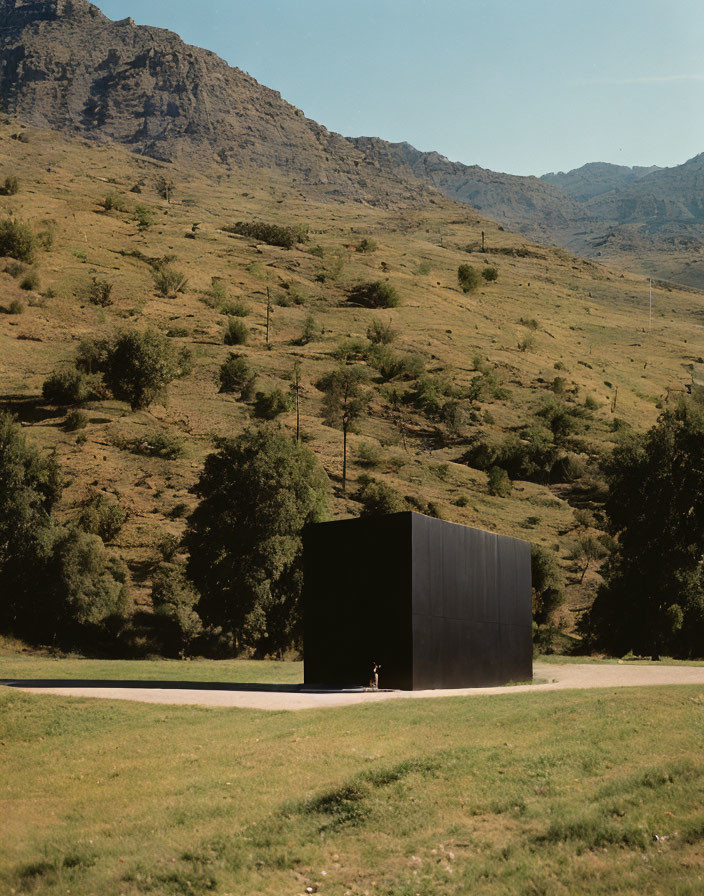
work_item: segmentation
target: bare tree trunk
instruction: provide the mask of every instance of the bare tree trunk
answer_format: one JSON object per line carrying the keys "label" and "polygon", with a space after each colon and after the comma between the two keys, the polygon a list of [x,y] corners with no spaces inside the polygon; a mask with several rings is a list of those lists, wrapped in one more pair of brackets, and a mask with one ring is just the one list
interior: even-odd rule
{"label": "bare tree trunk", "polygon": [[343,475],[342,488],[343,494],[346,494],[346,487],[347,465],[347,429],[346,426],[343,430]]}

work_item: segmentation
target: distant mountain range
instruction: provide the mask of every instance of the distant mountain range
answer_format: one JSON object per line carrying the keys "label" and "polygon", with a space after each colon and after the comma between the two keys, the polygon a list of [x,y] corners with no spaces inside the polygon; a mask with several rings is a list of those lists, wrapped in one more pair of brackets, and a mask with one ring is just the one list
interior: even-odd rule
{"label": "distant mountain range", "polygon": [[314,188],[328,196],[375,204],[391,204],[400,198],[421,204],[431,200],[433,190],[474,207],[506,227],[538,241],[554,244],[588,256],[631,255],[641,266],[695,285],[704,285],[704,263],[698,261],[704,247],[704,153],[674,168],[633,168],[596,162],[566,173],[550,173],[541,178],[515,176],[454,162],[435,152],[421,152],[406,143],[391,143],[374,137],[344,138],[311,120],[275,92],[208,51],[185,44],[176,34],[163,29],[136,25],[131,19],[113,22],[86,0],[0,0],[0,109],[27,122],[98,140],[112,139],[129,145],[134,151],[163,159],[188,157],[232,166],[249,165],[282,171],[302,188]]}

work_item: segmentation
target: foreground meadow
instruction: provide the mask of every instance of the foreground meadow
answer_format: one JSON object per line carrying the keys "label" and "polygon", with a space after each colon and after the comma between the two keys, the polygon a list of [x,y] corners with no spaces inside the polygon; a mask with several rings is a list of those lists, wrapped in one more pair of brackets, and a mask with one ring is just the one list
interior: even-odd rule
{"label": "foreground meadow", "polygon": [[[0,892],[43,894],[292,894],[305,893],[403,896],[460,893],[701,893],[704,888],[704,740],[704,696],[699,687],[675,687],[511,695],[410,701],[293,713],[158,706],[31,695],[0,688],[0,839]],[[276,670],[254,672],[245,665],[229,674],[275,681]],[[295,678],[295,663],[281,670],[289,681]],[[154,677],[168,677],[155,666]]]}

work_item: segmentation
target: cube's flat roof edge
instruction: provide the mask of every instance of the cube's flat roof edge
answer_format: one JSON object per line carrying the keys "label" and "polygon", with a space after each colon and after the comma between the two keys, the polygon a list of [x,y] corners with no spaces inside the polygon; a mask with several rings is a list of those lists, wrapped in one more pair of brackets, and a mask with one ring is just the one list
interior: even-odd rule
{"label": "cube's flat roof edge", "polygon": [[451,526],[491,536],[500,539],[504,539],[517,542],[530,547],[530,542],[520,538],[442,519],[413,511],[401,511],[396,513],[379,515],[356,517],[350,517],[315,523],[308,524],[303,531],[312,530],[335,525],[365,525],[386,520],[408,518],[412,521],[430,521],[431,525],[444,526]]}

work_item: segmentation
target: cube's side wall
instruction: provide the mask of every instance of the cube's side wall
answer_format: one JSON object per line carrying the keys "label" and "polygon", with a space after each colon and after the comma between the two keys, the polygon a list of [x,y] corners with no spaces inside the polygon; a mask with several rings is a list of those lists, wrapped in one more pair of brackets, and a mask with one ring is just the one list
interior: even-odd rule
{"label": "cube's side wall", "polygon": [[530,545],[522,541],[421,516],[414,516],[412,537],[413,645],[413,689],[485,686],[501,684],[511,680],[529,680],[532,676],[532,641]]}
{"label": "cube's side wall", "polygon": [[369,684],[373,662],[381,664],[380,687],[408,689],[412,686],[411,609],[411,513],[404,513],[378,518],[345,520],[309,526],[304,532],[304,679],[307,686],[340,687],[358,687]]}

